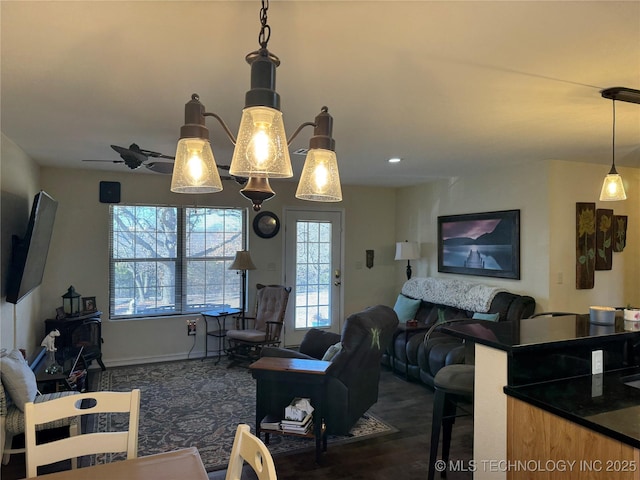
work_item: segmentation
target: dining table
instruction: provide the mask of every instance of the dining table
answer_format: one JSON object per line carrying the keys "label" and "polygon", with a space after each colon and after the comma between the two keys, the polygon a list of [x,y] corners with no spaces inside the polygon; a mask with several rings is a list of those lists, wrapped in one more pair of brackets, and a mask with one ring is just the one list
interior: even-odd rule
{"label": "dining table", "polygon": [[198,451],[194,446],[183,449],[103,464],[82,468],[67,470],[39,476],[38,479],[46,478],[48,480],[109,480],[121,479],[132,480],[173,480],[181,478],[192,480],[208,480],[208,476]]}

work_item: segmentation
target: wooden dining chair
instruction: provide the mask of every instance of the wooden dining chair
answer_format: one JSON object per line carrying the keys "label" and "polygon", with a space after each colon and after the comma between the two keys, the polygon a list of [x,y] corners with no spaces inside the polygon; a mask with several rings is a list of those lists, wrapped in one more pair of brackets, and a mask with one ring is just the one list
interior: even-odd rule
{"label": "wooden dining chair", "polygon": [[265,444],[257,437],[250,432],[250,427],[245,424],[240,424],[237,428],[225,479],[228,480],[240,480],[242,474],[243,462],[246,461],[254,470],[259,480],[277,480],[277,476],[274,463],[271,455]]}
{"label": "wooden dining chair", "polygon": [[[140,389],[135,389],[130,392],[92,392],[60,398],[43,403],[28,402],[25,406],[25,445],[27,477],[36,477],[38,466],[76,457],[101,453],[126,452],[128,458],[137,458],[140,399]],[[36,444],[36,431],[37,425],[64,418],[101,413],[129,413],[128,429],[124,431],[87,433],[40,444]]]}

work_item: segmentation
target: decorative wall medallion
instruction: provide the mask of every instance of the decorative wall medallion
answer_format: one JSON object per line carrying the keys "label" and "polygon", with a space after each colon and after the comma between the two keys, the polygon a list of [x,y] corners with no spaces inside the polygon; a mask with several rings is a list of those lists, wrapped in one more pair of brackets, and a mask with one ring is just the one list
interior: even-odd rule
{"label": "decorative wall medallion", "polygon": [[279,232],[280,226],[280,220],[274,212],[264,211],[259,213],[254,217],[253,226],[254,231],[259,237],[267,239],[275,236]]}

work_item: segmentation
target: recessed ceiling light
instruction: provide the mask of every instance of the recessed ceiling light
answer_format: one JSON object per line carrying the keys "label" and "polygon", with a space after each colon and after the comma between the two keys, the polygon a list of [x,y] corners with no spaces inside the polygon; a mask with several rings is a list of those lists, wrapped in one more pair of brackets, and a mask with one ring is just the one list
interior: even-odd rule
{"label": "recessed ceiling light", "polygon": [[397,157],[393,157],[388,160],[389,163],[397,163],[401,162],[401,158]]}

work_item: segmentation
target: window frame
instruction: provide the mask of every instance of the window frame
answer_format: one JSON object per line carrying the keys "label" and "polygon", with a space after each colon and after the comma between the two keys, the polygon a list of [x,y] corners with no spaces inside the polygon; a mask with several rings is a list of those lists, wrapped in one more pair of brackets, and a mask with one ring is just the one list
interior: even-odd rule
{"label": "window frame", "polygon": [[[118,204],[109,206],[109,287],[109,318],[115,320],[127,320],[146,319],[155,317],[178,316],[196,313],[222,305],[236,307],[235,298],[239,306],[243,289],[239,278],[236,286],[230,280],[235,278],[226,273],[229,265],[233,262],[237,250],[225,252],[225,243],[228,233],[225,221],[223,231],[205,228],[202,232],[205,236],[217,234],[222,236],[223,242],[214,245],[214,250],[222,246],[223,254],[210,257],[204,256],[188,256],[187,240],[195,231],[188,231],[187,217],[189,210],[204,211],[205,215],[207,210],[232,211],[240,214],[240,230],[239,249],[246,249],[248,237],[248,209],[244,207],[140,204]],[[120,208],[160,208],[176,209],[176,234],[175,256],[157,256],[158,250],[154,250],[152,257],[135,257],[119,258],[114,258],[117,233],[114,228],[115,216]],[[161,262],[172,262],[174,266],[173,304],[165,312],[160,307],[152,308],[147,312],[133,312],[125,314],[116,311],[116,266],[117,262],[133,263],[152,262],[157,264]],[[189,303],[190,287],[187,277],[189,262],[222,262],[225,274],[220,283],[223,289],[222,299],[234,300],[234,303]],[[157,239],[159,230],[157,224],[152,237]],[[203,294],[204,299],[207,295],[207,283],[205,279]],[[157,280],[152,290],[158,290]],[[139,288],[134,284],[133,289]]]}

